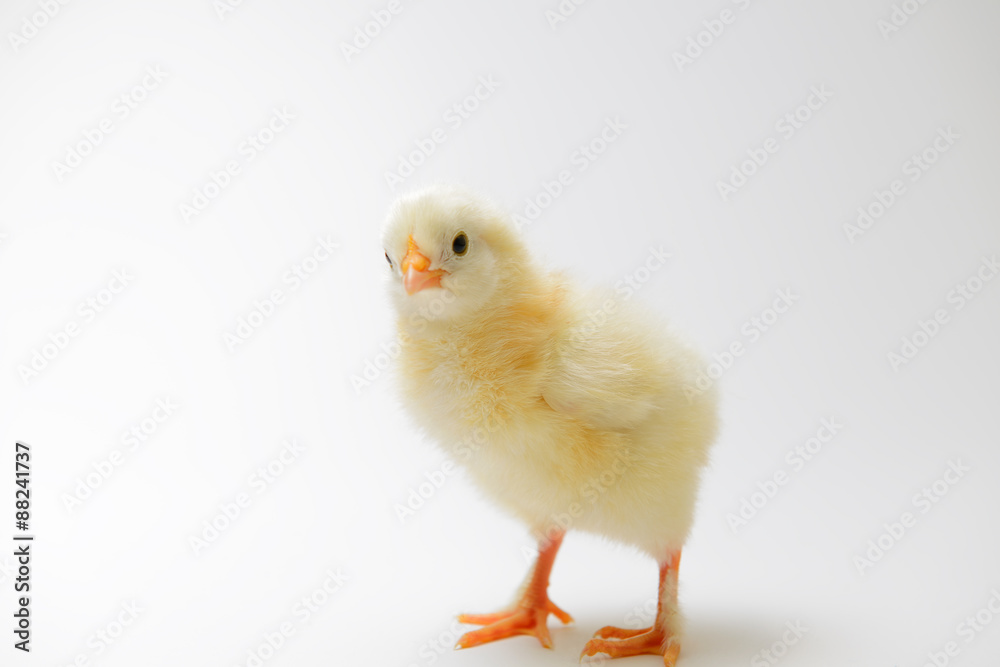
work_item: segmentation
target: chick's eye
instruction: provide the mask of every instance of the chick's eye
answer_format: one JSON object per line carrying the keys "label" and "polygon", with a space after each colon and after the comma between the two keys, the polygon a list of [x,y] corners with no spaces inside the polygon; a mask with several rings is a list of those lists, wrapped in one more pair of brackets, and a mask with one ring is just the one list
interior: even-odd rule
{"label": "chick's eye", "polygon": [[455,254],[460,256],[465,254],[468,248],[468,240],[467,235],[463,232],[459,232],[453,240],[452,249]]}
{"label": "chick's eye", "polygon": [[393,267],[393,263],[387,252],[385,252],[385,257],[390,267]]}

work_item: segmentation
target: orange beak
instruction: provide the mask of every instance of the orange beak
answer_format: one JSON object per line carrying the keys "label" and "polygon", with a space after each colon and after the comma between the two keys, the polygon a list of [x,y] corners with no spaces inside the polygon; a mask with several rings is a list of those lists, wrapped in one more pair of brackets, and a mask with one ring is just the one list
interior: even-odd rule
{"label": "orange beak", "polygon": [[441,269],[429,270],[430,260],[420,252],[411,235],[408,239],[408,251],[401,264],[401,270],[403,274],[403,281],[404,287],[409,295],[429,287],[440,287],[440,277],[447,272]]}

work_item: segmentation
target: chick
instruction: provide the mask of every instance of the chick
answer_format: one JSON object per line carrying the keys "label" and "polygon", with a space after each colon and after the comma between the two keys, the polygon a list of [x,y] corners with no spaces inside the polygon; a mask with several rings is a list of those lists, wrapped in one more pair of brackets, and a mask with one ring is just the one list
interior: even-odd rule
{"label": "chick", "polygon": [[537,559],[511,606],[498,613],[459,616],[461,622],[483,626],[461,636],[458,647],[466,648],[519,634],[535,635],[545,647],[553,646],[546,623],[550,612],[566,624],[573,619],[547,598],[548,577],[566,529],[579,529],[636,547],[653,557],[659,565],[658,607],[654,625],[641,631],[605,626],[586,645],[580,658],[601,653],[614,657],[651,653],[663,656],[665,665],[674,665],[682,642],[682,618],[676,603],[680,554],[691,526],[700,474],[716,432],[716,396],[693,389],[703,363],[692,347],[645,312],[602,293],[575,288],[566,278],[538,267],[507,214],[478,195],[454,186],[435,186],[403,197],[391,209],[382,235],[402,349],[399,359],[403,398],[416,422],[462,465],[487,496],[527,524],[539,541]]}

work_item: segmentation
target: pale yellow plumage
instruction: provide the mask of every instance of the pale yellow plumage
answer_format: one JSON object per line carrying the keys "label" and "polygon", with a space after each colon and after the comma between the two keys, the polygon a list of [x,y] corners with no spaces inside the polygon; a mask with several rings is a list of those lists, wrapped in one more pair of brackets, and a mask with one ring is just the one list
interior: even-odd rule
{"label": "pale yellow plumage", "polygon": [[[716,430],[716,400],[712,392],[690,392],[702,363],[695,350],[651,315],[608,294],[577,289],[566,278],[538,267],[507,215],[482,198],[459,188],[438,186],[402,198],[391,211],[382,237],[394,274],[389,286],[399,314],[398,327],[403,343],[399,367],[405,401],[416,421],[459,462],[488,496],[526,522],[537,535],[551,534],[553,526],[595,533],[642,549],[663,564],[683,545],[691,526],[699,477]],[[417,248],[441,274],[439,286],[407,294],[401,269],[411,248]],[[663,616],[667,634],[679,639],[679,616],[674,607]],[[468,236],[463,254],[455,253],[452,246],[459,232]]]}

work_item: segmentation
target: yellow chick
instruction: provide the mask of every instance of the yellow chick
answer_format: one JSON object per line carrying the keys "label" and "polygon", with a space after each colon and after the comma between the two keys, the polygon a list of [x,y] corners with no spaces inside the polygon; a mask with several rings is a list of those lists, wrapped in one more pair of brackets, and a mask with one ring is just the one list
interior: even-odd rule
{"label": "yellow chick", "polygon": [[499,613],[459,616],[461,622],[483,626],[462,636],[457,646],[464,648],[519,634],[535,635],[546,648],[552,645],[546,621],[550,612],[566,624],[573,619],[548,599],[547,586],[555,555],[568,528],[586,531],[639,548],[657,560],[660,570],[657,614],[653,626],[639,631],[605,626],[587,644],[580,656],[662,654],[665,665],[674,666],[682,641],[682,618],[677,605],[678,562],[692,522],[700,474],[716,432],[716,396],[694,389],[703,362],[691,346],[646,313],[607,294],[578,289],[561,276],[536,265],[508,214],[478,195],[454,186],[434,186],[403,197],[391,209],[382,235],[402,348],[399,359],[403,396],[413,417],[470,475],[487,496],[525,522],[539,539],[538,557],[512,605]]}

